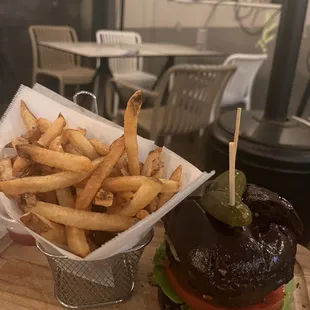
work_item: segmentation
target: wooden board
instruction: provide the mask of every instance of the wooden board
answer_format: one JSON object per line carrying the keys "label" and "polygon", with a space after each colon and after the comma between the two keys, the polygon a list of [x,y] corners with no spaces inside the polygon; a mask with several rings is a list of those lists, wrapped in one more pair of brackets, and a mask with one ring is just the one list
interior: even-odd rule
{"label": "wooden board", "polygon": [[[54,296],[53,289],[53,278],[47,262],[44,256],[34,247],[28,247],[12,243],[0,256],[0,310],[58,310],[63,309],[57,302]],[[146,249],[140,262],[139,271],[135,290],[130,300],[117,305],[101,308],[105,310],[123,310],[128,309],[151,310],[159,310],[157,299],[157,289],[152,281],[151,276],[153,266],[152,261],[156,248],[159,246],[163,239],[163,227],[160,225],[155,228],[155,235],[153,241]],[[310,252],[302,247],[298,247],[298,253],[297,257],[299,264],[296,271],[298,286],[295,293],[303,297],[298,297],[300,302],[295,303],[295,310],[305,310],[310,309],[309,299],[307,290],[310,291]]]}

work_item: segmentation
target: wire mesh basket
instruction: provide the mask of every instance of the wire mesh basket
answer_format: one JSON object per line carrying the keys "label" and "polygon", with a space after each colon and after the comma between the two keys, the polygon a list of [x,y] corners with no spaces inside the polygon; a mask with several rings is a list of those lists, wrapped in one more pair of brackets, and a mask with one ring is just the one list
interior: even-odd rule
{"label": "wire mesh basket", "polygon": [[134,288],[134,281],[138,266],[139,261],[146,245],[153,239],[153,229],[144,239],[133,248],[127,251],[103,260],[95,261],[83,261],[71,260],[64,256],[51,254],[42,245],[37,242],[37,247],[47,258],[53,274],[54,282],[54,293],[57,300],[62,306],[73,309],[81,309],[91,307],[98,307],[106,305],[119,303],[129,298]]}

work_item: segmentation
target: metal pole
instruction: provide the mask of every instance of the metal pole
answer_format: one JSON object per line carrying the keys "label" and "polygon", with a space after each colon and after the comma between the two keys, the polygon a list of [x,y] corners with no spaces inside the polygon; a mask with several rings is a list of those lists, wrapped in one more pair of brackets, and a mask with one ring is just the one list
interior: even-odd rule
{"label": "metal pole", "polygon": [[120,0],[120,30],[124,30],[124,20],[125,4],[125,0]]}
{"label": "metal pole", "polygon": [[307,10],[308,0],[283,0],[282,12],[274,55],[273,64],[269,86],[265,111],[264,115],[264,119],[281,122],[286,121],[295,74],[300,48],[306,15]]}

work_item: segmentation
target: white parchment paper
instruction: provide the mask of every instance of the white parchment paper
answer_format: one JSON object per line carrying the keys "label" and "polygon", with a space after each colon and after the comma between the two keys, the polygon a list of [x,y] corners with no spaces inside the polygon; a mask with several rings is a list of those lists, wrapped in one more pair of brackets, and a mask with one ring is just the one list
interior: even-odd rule
{"label": "white parchment paper", "polygon": [[[25,133],[26,129],[20,115],[20,101],[22,98],[34,115],[38,117],[43,117],[53,121],[57,118],[58,114],[62,113],[67,121],[68,125],[73,128],[79,126],[87,129],[87,136],[90,138],[95,138],[105,143],[110,144],[116,139],[123,135],[123,130],[97,118],[94,119],[81,112],[69,108],[48,97],[25,86],[21,86],[0,122],[0,151],[15,137]],[[182,183],[182,187],[178,193],[160,209],[108,242],[92,253],[85,258],[86,261],[104,259],[131,248],[141,240],[162,217],[208,179],[215,173],[203,173],[191,164],[179,156],[168,149],[164,148],[163,153],[163,158],[165,165],[164,176],[168,178],[178,165],[182,164],[183,168]],[[16,204],[1,193],[0,200],[8,215],[23,225],[19,220],[22,213]],[[71,259],[81,260],[81,258],[71,253],[65,248],[60,247],[48,241],[36,234],[32,230],[28,230],[39,242],[46,246],[51,246],[56,252],[64,255]],[[144,162],[150,150],[156,147],[152,141],[138,137],[140,161]]]}

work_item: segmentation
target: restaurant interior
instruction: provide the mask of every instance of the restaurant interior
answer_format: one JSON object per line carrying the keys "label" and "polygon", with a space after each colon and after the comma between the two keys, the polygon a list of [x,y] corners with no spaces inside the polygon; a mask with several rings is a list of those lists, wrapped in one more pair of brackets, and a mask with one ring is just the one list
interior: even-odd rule
{"label": "restaurant interior", "polygon": [[[242,109],[234,167],[244,172],[248,183],[252,183],[275,192],[292,203],[303,224],[303,232],[297,242],[310,250],[310,209],[308,205],[310,177],[310,3],[305,0],[106,0],[11,0],[2,3],[0,13],[0,90],[2,99],[0,103],[1,126],[21,84],[56,100],[56,94],[69,100],[68,107],[77,105],[83,108],[81,113],[100,121],[109,120],[113,126],[123,126],[127,102],[137,90],[141,90],[143,103],[137,123],[138,135],[156,142],[157,146],[168,148],[200,170],[209,172],[215,170],[215,178],[230,169],[230,142],[236,138],[236,111]],[[97,305],[81,299],[68,299],[57,273],[59,265],[70,268],[69,260],[60,262],[59,256],[52,257],[37,244],[38,249],[46,256],[53,271],[56,298],[61,305],[68,308]],[[17,308],[15,303],[0,293],[0,301],[4,297],[8,309],[58,309],[58,302],[49,300],[54,293],[49,287],[52,277],[48,275],[49,279],[39,293],[25,292],[23,298],[35,299],[38,304]],[[157,297],[146,297],[150,292],[154,293],[152,281],[145,279],[150,271],[146,268],[139,277],[139,301],[116,308],[112,307],[106,309],[156,309]],[[11,242],[2,244],[0,239],[0,261],[11,263],[12,270],[16,267],[11,259],[17,260],[17,248],[12,247]],[[40,262],[36,267],[26,258],[23,263],[39,273],[48,265]],[[310,265],[305,272],[308,289],[310,284]],[[310,303],[302,301],[299,309],[310,309]],[[29,255],[34,258],[39,253],[34,246]],[[3,236],[7,233],[9,222],[4,221]],[[7,248],[11,251],[2,260],[2,252]],[[152,245],[145,252],[154,254]],[[304,260],[309,262],[310,255],[306,252]],[[98,301],[98,305],[106,305],[106,301]],[[148,288],[143,294],[144,285]],[[167,307],[161,309],[180,309]]]}

